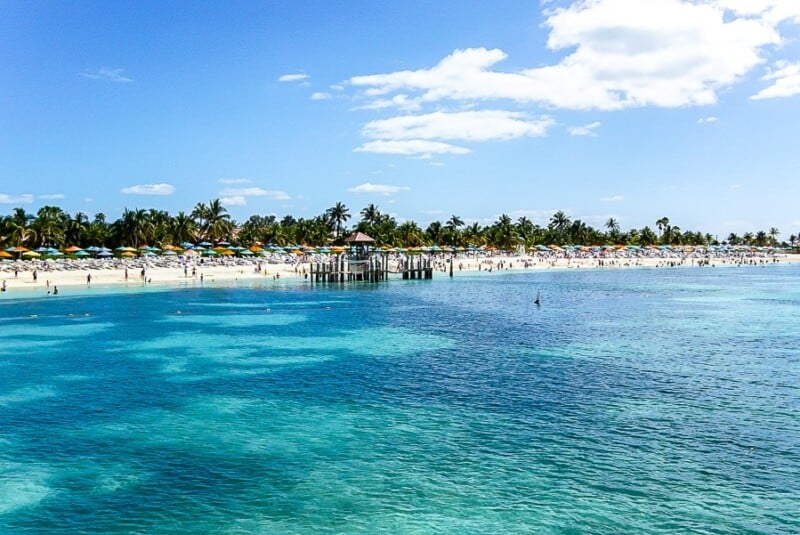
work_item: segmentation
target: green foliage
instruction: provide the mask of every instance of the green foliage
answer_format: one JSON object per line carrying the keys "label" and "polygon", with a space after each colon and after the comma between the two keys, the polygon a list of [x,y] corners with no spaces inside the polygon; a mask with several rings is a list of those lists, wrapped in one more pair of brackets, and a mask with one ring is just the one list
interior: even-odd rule
{"label": "green foliage", "polygon": [[[116,246],[164,245],[203,241],[218,242],[224,240],[239,244],[314,245],[342,244],[349,231],[345,224],[351,218],[349,209],[340,201],[316,217],[297,219],[289,214],[279,220],[273,215],[254,215],[238,226],[219,199],[213,199],[207,203],[197,203],[190,213],[180,212],[174,216],[163,210],[125,209],[119,219],[109,223],[103,213],[97,213],[91,221],[82,211],[71,215],[56,206],[43,206],[33,215],[18,207],[0,218],[0,246],[5,247],[22,245],[31,248],[42,246],[62,247],[72,245],[87,247],[91,245]],[[529,249],[539,245],[588,245],[622,244],[643,246],[660,244],[705,245],[718,243],[714,236],[696,231],[684,231],[664,216],[656,221],[657,233],[648,226],[621,231],[618,220],[610,217],[604,224],[606,233],[578,219],[573,220],[563,211],[556,212],[543,228],[524,216],[514,221],[505,213],[486,227],[475,221],[468,224],[455,213],[445,222],[433,221],[424,230],[414,221],[397,222],[392,216],[382,213],[377,205],[370,204],[359,212],[360,218],[353,229],[370,235],[378,245],[409,247],[432,245],[460,247],[489,246],[503,250]],[[778,246],[779,230],[773,227],[766,231],[749,232],[740,236],[734,233],[729,234],[723,243],[733,245]],[[796,246],[800,237],[792,235],[788,244]]]}

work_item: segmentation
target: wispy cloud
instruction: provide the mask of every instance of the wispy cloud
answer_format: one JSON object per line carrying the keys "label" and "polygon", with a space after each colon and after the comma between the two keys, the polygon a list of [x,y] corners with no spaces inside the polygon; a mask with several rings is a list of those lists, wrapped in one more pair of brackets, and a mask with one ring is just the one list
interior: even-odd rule
{"label": "wispy cloud", "polygon": [[380,184],[374,184],[367,182],[347,189],[347,191],[354,193],[369,193],[380,194],[386,196],[394,194],[403,191],[407,191],[411,189],[406,186],[399,186]]}
{"label": "wispy cloud", "polygon": [[708,117],[703,117],[697,120],[698,125],[699,124],[704,124],[713,123],[718,121],[718,118],[715,116],[706,116]]}
{"label": "wispy cloud", "polygon": [[101,68],[96,70],[87,70],[81,73],[83,77],[94,80],[102,80],[117,83],[130,83],[134,81],[133,79],[123,75],[124,69],[118,68]]}
{"label": "wispy cloud", "polygon": [[3,193],[0,193],[0,204],[25,204],[32,203],[35,197],[31,194],[11,195]]}
{"label": "wispy cloud", "polygon": [[55,193],[57,194],[45,194],[39,195],[39,199],[46,200],[55,200],[64,199],[66,195],[59,193]]}
{"label": "wispy cloud", "polygon": [[126,187],[121,190],[122,193],[136,195],[145,195],[164,196],[173,194],[176,188],[173,185],[165,183],[160,183],[156,184],[143,184]]}
{"label": "wispy cloud", "polygon": [[308,74],[300,73],[293,73],[281,75],[278,79],[278,81],[284,83],[304,81],[310,78]]}
{"label": "wispy cloud", "polygon": [[247,178],[222,178],[218,180],[220,183],[228,185],[240,184],[244,184],[252,182],[251,181],[251,180]]}
{"label": "wispy cloud", "polygon": [[243,196],[230,196],[228,197],[224,197],[220,198],[220,203],[224,206],[242,206],[246,205],[246,198]]}
{"label": "wispy cloud", "polygon": [[598,129],[601,125],[601,123],[596,121],[586,125],[580,126],[570,127],[568,130],[571,136],[582,136],[597,137],[596,129]]}
{"label": "wispy cloud", "polygon": [[800,62],[791,63],[787,61],[779,61],[775,63],[775,68],[762,77],[762,80],[773,82],[770,86],[750,97],[753,100],[758,100],[789,97],[800,94]]}
{"label": "wispy cloud", "polygon": [[292,198],[285,191],[277,190],[269,190],[258,187],[251,187],[247,188],[227,188],[221,191],[220,194],[228,198],[249,197],[267,197],[273,200],[288,200]]}
{"label": "wispy cloud", "polygon": [[327,100],[332,98],[332,94],[325,92],[315,92],[310,96],[311,100]]}
{"label": "wispy cloud", "polygon": [[604,197],[599,200],[602,202],[619,202],[624,200],[624,196],[622,195],[616,194],[618,195],[615,195]]}
{"label": "wispy cloud", "polygon": [[470,149],[446,143],[440,142],[420,140],[413,140],[391,141],[378,140],[366,143],[354,149],[357,152],[418,156],[425,158],[429,158],[436,154],[467,154],[471,152]]}
{"label": "wispy cloud", "polygon": [[497,110],[480,110],[449,113],[440,111],[421,115],[406,115],[368,122],[362,129],[362,135],[368,138],[387,140],[447,140],[480,141],[510,139],[526,136],[543,136],[554,123],[553,119],[549,117],[528,118],[524,113]]}

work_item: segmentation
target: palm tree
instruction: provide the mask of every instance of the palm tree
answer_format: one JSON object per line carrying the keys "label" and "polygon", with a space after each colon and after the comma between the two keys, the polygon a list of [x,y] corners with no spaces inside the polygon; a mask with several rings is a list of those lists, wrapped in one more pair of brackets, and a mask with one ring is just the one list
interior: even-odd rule
{"label": "palm tree", "polygon": [[209,202],[206,213],[206,218],[204,224],[201,228],[205,238],[214,241],[218,241],[225,237],[228,237],[234,228],[227,210],[221,203],[219,199],[214,199]]}
{"label": "palm tree", "polygon": [[103,213],[98,213],[94,215],[94,220],[88,224],[85,235],[87,242],[91,244],[104,246],[111,236],[111,231]]}
{"label": "palm tree", "polygon": [[612,243],[617,243],[619,240],[619,231],[620,229],[618,221],[612,217],[605,222],[605,226],[608,230],[608,236]]}
{"label": "palm tree", "polygon": [[85,241],[89,226],[89,221],[87,215],[83,212],[79,211],[71,218],[67,217],[65,237],[65,242],[82,246],[86,245]]}
{"label": "palm tree", "polygon": [[553,229],[559,233],[565,232],[571,222],[570,219],[563,211],[559,210],[551,217],[549,225],[550,228]]}
{"label": "palm tree", "polygon": [[195,220],[197,228],[204,231],[209,213],[209,207],[204,203],[200,202],[195,205],[190,215]]}
{"label": "palm tree", "polygon": [[753,244],[754,240],[754,235],[750,232],[745,232],[747,233],[743,234],[742,239],[740,243],[744,245],[749,245]]}
{"label": "palm tree", "polygon": [[770,243],[773,247],[777,246],[778,242],[777,238],[780,233],[780,232],[777,228],[773,227],[771,227],[768,233],[770,237]]}
{"label": "palm tree", "polygon": [[6,218],[5,226],[7,230],[8,234],[7,238],[18,246],[22,246],[25,243],[36,239],[37,234],[36,230],[31,227],[34,220],[34,216],[25,212],[24,208],[15,208],[10,216]]}
{"label": "palm tree", "polygon": [[125,244],[135,246],[146,244],[152,237],[152,225],[149,218],[149,213],[143,209],[130,210],[125,208],[120,219],[115,222],[116,233],[121,244]]}
{"label": "palm tree", "polygon": [[65,237],[65,223],[68,217],[61,208],[53,206],[43,206],[38,210],[37,215],[31,225],[36,231],[39,245],[63,245]]}
{"label": "palm tree", "polygon": [[397,232],[399,241],[399,245],[406,247],[410,247],[422,245],[424,241],[422,229],[413,221],[408,220],[398,226]]}
{"label": "palm tree", "polygon": [[510,217],[503,213],[492,226],[491,231],[491,236],[495,246],[500,249],[509,251],[515,249],[519,242],[519,239],[514,225]]}
{"label": "palm tree", "polygon": [[658,240],[658,238],[654,232],[647,225],[641,229],[639,236],[639,244],[642,246],[646,246],[655,244]]}
{"label": "palm tree", "polygon": [[449,239],[450,245],[455,246],[458,244],[459,238],[459,228],[464,225],[463,221],[460,217],[456,215],[452,215],[450,219],[446,222],[445,226]]}
{"label": "palm tree", "polygon": [[479,246],[485,244],[485,234],[484,229],[476,222],[466,227],[462,234],[462,236],[466,244],[471,245]]}
{"label": "palm tree", "polygon": [[335,240],[339,240],[344,223],[351,218],[348,208],[341,202],[337,201],[335,205],[327,210],[326,214],[330,221],[334,224],[335,235]]}
{"label": "palm tree", "polygon": [[379,222],[381,218],[381,214],[378,208],[375,204],[369,204],[368,206],[361,210],[362,221],[367,223],[369,226],[373,226]]}
{"label": "palm tree", "polygon": [[436,244],[442,243],[443,233],[443,227],[441,221],[432,221],[428,226],[425,232],[428,242],[435,245]]}
{"label": "palm tree", "polygon": [[181,211],[171,219],[170,226],[170,233],[175,243],[180,243],[187,242],[194,243],[196,239],[197,227],[194,219],[189,215],[182,211]]}

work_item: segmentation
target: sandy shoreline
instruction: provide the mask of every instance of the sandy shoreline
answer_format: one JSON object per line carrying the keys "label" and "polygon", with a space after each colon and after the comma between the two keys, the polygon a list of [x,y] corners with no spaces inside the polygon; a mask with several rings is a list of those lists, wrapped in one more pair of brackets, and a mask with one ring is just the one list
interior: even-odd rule
{"label": "sandy shoreline", "polygon": [[[75,262],[52,265],[32,262],[5,263],[0,271],[0,284],[4,284],[8,293],[40,291],[44,294],[63,288],[79,286],[144,286],[151,284],[179,287],[218,282],[247,282],[295,279],[302,280],[310,267],[310,262],[274,263],[249,260],[232,263],[181,263],[177,261],[160,264],[132,260],[109,263]],[[477,271],[494,273],[560,269],[625,269],[667,267],[697,267],[706,260],[692,257],[580,258],[529,256],[501,256],[479,257],[456,256],[453,262],[454,274]],[[742,265],[775,265],[800,263],[800,254],[780,254],[761,257],[721,256],[708,259],[708,265],[715,267]],[[433,261],[436,268],[435,277],[446,276],[450,266],[444,256]]]}

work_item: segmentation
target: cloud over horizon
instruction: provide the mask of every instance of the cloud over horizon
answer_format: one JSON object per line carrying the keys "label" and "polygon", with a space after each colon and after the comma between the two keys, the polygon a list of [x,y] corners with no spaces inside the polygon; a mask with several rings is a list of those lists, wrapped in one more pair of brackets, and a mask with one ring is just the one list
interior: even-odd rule
{"label": "cloud over horizon", "polygon": [[286,74],[279,76],[278,81],[284,83],[296,82],[301,81],[306,81],[311,77],[307,74],[301,73],[289,73],[291,74]]}
{"label": "cloud over horizon", "polygon": [[11,195],[3,193],[0,193],[0,204],[27,204],[32,203],[35,195],[31,194]]}
{"label": "cloud over horizon", "polygon": [[103,80],[118,83],[133,83],[133,79],[123,75],[124,69],[118,68],[109,68],[106,67],[95,70],[87,70],[79,74],[86,78],[94,80]]}
{"label": "cloud over horizon", "polygon": [[373,193],[388,196],[401,191],[408,191],[411,189],[406,186],[399,186],[380,184],[374,184],[367,182],[347,189],[348,192],[357,193]]}
{"label": "cloud over horizon", "polygon": [[156,184],[143,184],[126,187],[121,190],[122,193],[132,195],[145,195],[164,196],[173,194],[176,188],[173,185],[165,183],[160,183]]}

